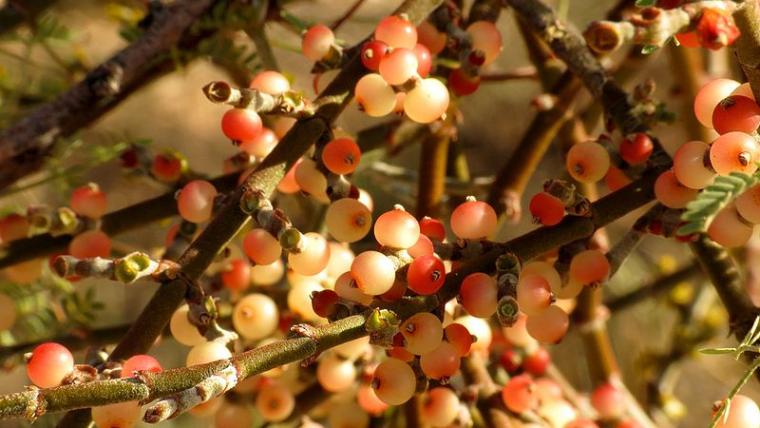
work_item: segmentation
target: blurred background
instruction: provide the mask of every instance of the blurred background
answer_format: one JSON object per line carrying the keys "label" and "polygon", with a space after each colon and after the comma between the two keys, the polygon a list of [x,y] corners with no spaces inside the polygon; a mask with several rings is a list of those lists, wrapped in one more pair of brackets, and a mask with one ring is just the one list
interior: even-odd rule
{"label": "blurred background", "polygon": [[[71,188],[93,180],[109,193],[109,212],[167,191],[148,179],[118,174],[118,152],[128,143],[143,142],[157,150],[174,149],[184,154],[193,170],[212,176],[222,173],[222,161],[238,152],[220,132],[219,121],[225,107],[207,102],[200,89],[211,80],[232,80],[225,69],[203,55],[143,88],[90,127],[69,138],[41,172],[0,193],[0,211],[8,212],[34,204],[63,205]],[[735,343],[726,326],[727,318],[711,288],[694,268],[668,293],[610,313],[609,329],[625,382],[644,405],[672,417],[674,427],[707,427],[712,403],[725,395],[747,367],[728,356],[704,356],[693,350],[703,347],[729,346]],[[143,5],[137,1],[56,0],[36,20],[47,32],[42,36],[23,25],[0,37],[0,125],[6,126],[42,100],[48,100],[82,77],[83,73],[128,44],[129,33],[122,30],[140,18]],[[20,297],[20,317],[12,330],[0,333],[0,353],[4,369],[0,374],[0,393],[21,391],[28,382],[18,358],[10,357],[2,349],[37,340],[54,333],[124,326],[130,322],[153,293],[156,286],[146,283],[128,285],[87,279],[73,284],[42,283],[23,289],[5,280],[0,289]],[[543,91],[535,79],[483,83],[479,91],[458,101],[463,114],[458,143],[466,155],[473,177],[490,177],[508,158],[535,114],[530,102]],[[605,290],[606,300],[615,298],[692,264],[687,247],[661,238],[647,237]],[[657,83],[656,95],[679,117],[672,125],[662,125],[653,131],[670,151],[687,140],[681,113],[689,109],[692,101],[682,96],[681,77],[669,49],[662,49],[636,62],[635,77],[627,83],[628,89],[652,77]],[[374,196],[376,214],[399,202],[410,206],[415,201],[416,183],[406,178],[390,178],[370,164],[383,162],[416,171],[419,157],[419,145],[412,145],[389,157],[381,149],[366,158],[355,181]],[[265,27],[278,61],[296,87],[310,97],[314,95],[311,65],[299,52],[300,38],[276,23]],[[574,329],[560,344],[550,348],[556,364],[579,390],[588,391],[590,384],[581,338]],[[375,24],[401,2],[393,0],[367,0],[336,35],[349,46],[371,32]],[[497,22],[505,42],[504,51],[488,72],[500,73],[531,65],[511,13],[508,9]],[[353,0],[287,1],[286,10],[306,23],[332,22],[353,4]],[[601,19],[616,0],[564,0],[558,6],[571,24],[581,30],[592,20]],[[151,225],[113,239],[116,251],[162,246],[170,221]],[[541,189],[543,180],[565,174],[559,145],[545,157],[522,201]],[[152,352],[166,368],[183,366],[187,349],[166,338]],[[731,76],[733,65],[730,51],[699,53],[703,66],[715,76]],[[352,104],[337,124],[352,134],[381,121],[368,118]],[[537,227],[525,215],[518,224],[502,224],[498,238],[506,240]],[[634,212],[607,229],[614,243],[638,216]],[[210,421],[183,415],[165,426],[206,427]],[[247,55],[255,51],[243,33],[229,35]],[[760,401],[758,383],[752,379],[743,392]],[[694,347],[694,325],[711,332]],[[686,358],[662,372],[660,363],[684,354]],[[50,294],[59,297],[74,309],[47,304]],[[754,250],[750,248],[736,255],[742,261],[752,257]],[[53,426],[56,419],[45,417],[34,426]],[[0,421],[0,427],[25,426],[20,421]],[[318,81],[321,87],[335,74],[327,73]],[[619,62],[625,53],[609,59],[608,64]],[[594,103],[584,93],[581,106]],[[259,65],[255,57],[248,64],[252,71]],[[655,394],[651,385],[659,385],[664,395]]]}

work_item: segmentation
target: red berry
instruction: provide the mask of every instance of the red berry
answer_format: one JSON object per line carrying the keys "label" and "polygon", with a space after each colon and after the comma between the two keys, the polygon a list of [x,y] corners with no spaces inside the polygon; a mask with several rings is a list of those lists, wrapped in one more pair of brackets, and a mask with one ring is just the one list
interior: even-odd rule
{"label": "red berry", "polygon": [[522,356],[515,350],[510,348],[504,351],[501,355],[499,361],[502,367],[510,374],[516,373],[520,370],[522,363]]}
{"label": "red berry", "polygon": [[366,68],[372,71],[378,71],[381,59],[388,53],[389,47],[386,43],[376,40],[366,42],[362,47],[361,54],[361,61]]}
{"label": "red berry", "polygon": [[481,79],[480,76],[469,76],[460,69],[455,69],[450,73],[448,81],[450,89],[458,96],[465,96],[471,94],[476,91],[479,87]]}
{"label": "red berry", "polygon": [[321,317],[326,318],[330,317],[335,313],[339,299],[338,294],[332,290],[323,290],[317,292],[312,295],[312,307],[315,313]]}
{"label": "red berry", "polygon": [[57,343],[48,342],[38,345],[33,351],[31,357],[27,363],[27,374],[32,383],[41,388],[49,388],[57,386],[71,373],[74,367],[74,360],[70,351],[65,347]]}
{"label": "red berry", "polygon": [[122,152],[119,157],[121,164],[124,168],[129,168],[129,169],[137,167],[139,160],[137,152],[132,146]]}
{"label": "red berry", "polygon": [[361,156],[361,151],[357,143],[352,138],[336,138],[325,145],[321,155],[322,161],[327,169],[334,173],[343,175],[353,173],[360,162]]}
{"label": "red berry", "polygon": [[731,95],[720,101],[713,112],[712,119],[714,129],[720,134],[736,131],[751,134],[760,126],[760,106],[751,98],[739,95]]}
{"label": "red berry", "polygon": [[432,67],[432,56],[430,50],[424,45],[419,43],[412,49],[416,56],[418,64],[417,71],[420,77],[427,77],[429,74]]}
{"label": "red berry", "polygon": [[524,357],[523,364],[523,368],[529,373],[535,376],[540,376],[544,375],[551,361],[551,357],[548,351],[544,347],[539,347],[532,353]]}
{"label": "red berry", "polygon": [[246,289],[250,286],[251,276],[251,267],[247,260],[241,259],[236,259],[231,261],[229,266],[221,274],[221,279],[224,286],[229,289],[238,291]]}
{"label": "red berry", "polygon": [[445,280],[445,267],[443,263],[438,257],[431,255],[423,255],[413,260],[408,267],[407,276],[408,285],[410,289],[421,295],[430,295],[437,292],[443,284]]}
{"label": "red berry", "polygon": [[444,224],[440,220],[428,217],[425,217],[419,221],[420,229],[421,233],[433,240],[441,241],[445,239],[446,234]]}
{"label": "red berry", "polygon": [[675,39],[676,38],[680,46],[691,48],[697,48],[701,47],[701,45],[696,32],[694,31],[689,32],[681,33],[675,35]]}
{"label": "red berry", "polygon": [[252,140],[257,137],[262,130],[262,122],[260,117],[254,110],[233,108],[227,111],[222,118],[221,125],[223,133],[231,140],[239,142]]}
{"label": "red berry", "polygon": [[650,156],[654,147],[651,139],[646,133],[637,133],[631,137],[625,138],[621,143],[619,151],[620,155],[628,164],[633,165],[644,163]]}
{"label": "red berry", "polygon": [[90,183],[89,184],[73,190],[70,200],[70,205],[73,211],[80,215],[96,219],[101,217],[107,211],[107,201],[106,194],[100,190],[96,183]]}
{"label": "red berry", "polygon": [[154,157],[151,167],[151,173],[158,180],[166,182],[173,182],[178,180],[181,176],[186,166],[186,162],[181,157],[174,153],[166,153],[162,154],[159,154]]}
{"label": "red berry", "polygon": [[136,371],[147,371],[155,373],[161,372],[162,368],[159,362],[154,357],[147,355],[135,355],[126,360],[122,366],[121,378],[125,378],[132,377]]}
{"label": "red berry", "polygon": [[453,345],[460,357],[466,356],[469,352],[474,340],[473,336],[464,325],[457,323],[451,323],[444,330],[446,340]]}
{"label": "red berry", "polygon": [[740,31],[736,26],[732,17],[729,13],[715,9],[705,8],[699,18],[696,28],[697,36],[702,46],[709,49],[716,50],[732,44],[740,36]]}
{"label": "red berry", "polygon": [[546,226],[552,226],[558,224],[562,219],[565,213],[565,209],[564,205],[560,199],[546,192],[541,192],[536,194],[532,197],[529,205],[529,209],[534,220]]}

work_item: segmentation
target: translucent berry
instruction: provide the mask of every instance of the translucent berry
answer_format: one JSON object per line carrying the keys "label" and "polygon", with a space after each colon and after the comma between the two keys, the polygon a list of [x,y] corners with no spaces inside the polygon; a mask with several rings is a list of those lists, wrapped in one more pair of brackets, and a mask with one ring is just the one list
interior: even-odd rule
{"label": "translucent berry", "polygon": [[539,313],[546,309],[552,302],[552,294],[550,285],[544,277],[536,274],[521,274],[517,286],[517,299],[520,309],[528,315],[531,315]]}
{"label": "translucent berry", "polygon": [[610,272],[610,266],[609,261],[605,255],[600,251],[595,249],[591,249],[580,252],[572,258],[569,269],[569,278],[573,281],[586,285],[596,285],[606,281]]}
{"label": "translucent berry", "polygon": [[135,355],[126,360],[122,366],[121,374],[121,378],[125,378],[132,377],[135,372],[144,371],[158,373],[162,371],[162,366],[154,357],[147,355]]}
{"label": "translucent berry", "polygon": [[290,90],[290,83],[284,75],[276,71],[270,70],[266,70],[260,72],[255,75],[250,84],[250,88],[255,89],[273,95],[279,95]]}
{"label": "translucent berry", "polygon": [[379,73],[386,82],[391,85],[401,85],[417,74],[418,63],[417,56],[414,50],[403,48],[396,48],[382,58],[380,62]]}
{"label": "translucent berry", "polygon": [[222,283],[227,289],[238,291],[244,290],[250,286],[250,280],[251,273],[249,261],[242,259],[235,259],[230,261],[220,275]]}
{"label": "translucent berry", "polygon": [[329,198],[326,192],[327,188],[327,178],[322,171],[319,170],[315,161],[311,159],[303,159],[295,168],[295,179],[301,190],[318,200],[325,203],[329,202]]}
{"label": "translucent berry", "polygon": [[524,374],[513,377],[507,382],[502,390],[502,399],[506,407],[511,411],[519,414],[527,411],[537,406],[538,402],[535,390],[535,386],[533,380],[529,375]]}
{"label": "translucent berry", "polygon": [[357,102],[365,113],[372,117],[381,117],[391,113],[396,105],[396,95],[392,87],[378,74],[367,74],[358,81],[355,88],[355,97]]}
{"label": "translucent berry", "polygon": [[760,409],[756,403],[749,397],[741,394],[736,394],[731,401],[728,410],[728,415],[725,420],[721,418],[716,426],[718,428],[754,428],[760,420]]}
{"label": "translucent berry", "polygon": [[405,341],[404,346],[406,350],[416,355],[421,355],[433,351],[441,343],[443,335],[443,329],[441,321],[434,315],[430,313],[422,312],[414,315],[407,319],[400,325],[399,330],[403,336]]}
{"label": "translucent berry", "polygon": [[481,51],[486,56],[482,66],[488,65],[496,60],[503,47],[501,35],[494,23],[487,21],[477,21],[468,26],[467,31],[471,37],[472,41],[472,49]]}
{"label": "translucent berry", "polygon": [[110,256],[111,250],[111,240],[105,233],[99,230],[90,230],[79,234],[74,237],[69,244],[69,253],[73,256],[81,259],[99,257],[106,258]]}
{"label": "translucent berry", "polygon": [[744,96],[732,95],[720,101],[713,112],[712,121],[715,130],[720,134],[735,131],[749,134],[755,131],[760,125],[760,108],[753,99]]}
{"label": "translucent berry", "polygon": [[748,224],[748,222],[739,216],[735,203],[730,203],[717,214],[708,227],[707,234],[712,240],[725,247],[730,248],[740,247],[747,243],[751,237],[754,229],[752,224]]}
{"label": "translucent berry", "polygon": [[424,374],[431,379],[444,379],[454,376],[459,369],[461,361],[459,354],[454,346],[448,342],[443,341],[433,350],[420,356],[420,366]]}
{"label": "translucent berry", "polygon": [[142,416],[141,408],[138,401],[128,401],[126,402],[116,403],[92,408],[91,417],[97,428],[130,428],[136,425]]}
{"label": "translucent berry", "polygon": [[565,335],[569,326],[569,319],[567,314],[559,306],[551,305],[542,312],[527,317],[526,326],[527,332],[535,339],[542,343],[558,343]]}
{"label": "translucent berry", "polygon": [[690,202],[696,198],[698,190],[687,187],[681,184],[677,179],[673,169],[660,174],[655,182],[654,189],[655,196],[660,203],[669,208],[678,209],[684,208]]}
{"label": "translucent berry", "polygon": [[261,132],[256,137],[251,140],[242,141],[240,144],[240,149],[249,154],[258,158],[263,158],[270,154],[277,144],[278,140],[274,132],[268,128],[263,128]]}
{"label": "translucent berry", "polygon": [[448,90],[445,85],[435,78],[426,78],[417,82],[414,88],[406,94],[404,101],[404,113],[412,120],[419,123],[430,123],[440,118],[445,113],[448,108],[449,102],[449,95]]}
{"label": "translucent berry", "polygon": [[191,323],[188,317],[189,313],[189,308],[186,304],[179,307],[174,313],[171,318],[169,327],[172,335],[176,341],[186,346],[194,346],[207,341],[199,332],[196,326]]}
{"label": "translucent berry", "polygon": [[591,403],[594,408],[599,414],[602,419],[617,419],[626,411],[625,404],[626,397],[619,389],[609,383],[604,383],[595,388],[591,396]]}
{"label": "translucent berry", "polygon": [[610,159],[609,154],[605,148],[597,142],[590,141],[576,144],[571,147],[567,154],[566,161],[566,167],[569,174],[576,180],[583,183],[595,183],[604,177],[608,170],[610,165]]}
{"label": "translucent berry", "polygon": [[752,136],[741,132],[728,132],[715,139],[710,148],[710,162],[714,170],[720,175],[727,175],[733,172],[742,172],[746,174],[753,174],[757,169],[757,164],[760,159],[758,144]]}
{"label": "translucent berry", "polygon": [[444,264],[439,258],[431,254],[432,255],[423,255],[415,258],[408,267],[407,274],[407,281],[410,289],[420,295],[431,295],[437,292],[443,286],[446,277]]}
{"label": "translucent berry", "polygon": [[414,25],[408,20],[399,16],[388,16],[380,21],[377,26],[374,33],[374,39],[385,43],[392,48],[401,48],[412,49],[417,43],[417,31]]}
{"label": "translucent berry", "polygon": [[367,42],[362,46],[361,53],[361,61],[366,68],[371,71],[378,71],[381,59],[389,52],[389,46],[384,42],[377,40],[372,40]]}
{"label": "translucent berry", "polygon": [[411,247],[407,248],[409,255],[415,258],[425,255],[433,255],[435,250],[432,241],[428,237],[421,233],[416,244]]}
{"label": "translucent berry", "polygon": [[709,161],[709,156],[710,146],[702,141],[690,141],[680,146],[674,154],[673,159],[673,171],[678,181],[683,185],[689,188],[696,189],[701,189],[709,185],[716,176],[715,172],[706,166],[704,162]]}
{"label": "translucent berry", "polygon": [[296,272],[303,275],[314,275],[325,269],[328,263],[330,255],[329,247],[327,241],[320,233],[310,232],[303,235],[301,239],[305,240],[302,250],[298,253],[292,252],[288,254],[288,265]]}
{"label": "translucent berry", "polygon": [[468,315],[464,316],[461,316],[455,319],[454,322],[463,325],[470,333],[474,337],[474,341],[471,347],[473,351],[483,351],[488,350],[493,338],[493,334],[490,326],[487,320],[486,320]]}
{"label": "translucent berry", "polygon": [[366,251],[356,256],[351,266],[351,276],[355,281],[360,291],[365,294],[372,296],[382,294],[390,290],[394,283],[395,279],[395,268],[390,259],[380,252],[374,251]]}
{"label": "translucent berry", "polygon": [[418,240],[420,233],[420,228],[418,222],[411,214],[400,208],[395,208],[380,215],[377,219],[374,226],[374,232],[375,238],[380,245],[392,248],[406,249],[414,245]]}
{"label": "translucent berry", "polygon": [[744,191],[735,201],[736,208],[741,217],[754,224],[760,223],[760,185],[755,185]]}
{"label": "translucent berry", "polygon": [[324,25],[321,24],[310,27],[303,35],[301,47],[304,56],[311,61],[317,62],[322,60],[329,54],[331,47],[335,42],[335,37],[331,29]]}
{"label": "translucent berry", "polygon": [[221,124],[222,130],[226,137],[234,141],[240,142],[245,141],[252,140],[257,137],[262,130],[262,122],[260,117],[254,110],[234,108],[229,110],[223,115]]}
{"label": "translucent berry", "polygon": [[26,370],[29,378],[33,384],[40,388],[51,388],[60,385],[65,378],[74,370],[74,360],[70,351],[62,345],[52,342],[47,342],[37,346],[31,353],[31,357],[27,362]]}
{"label": "translucent berry", "polygon": [[469,353],[475,338],[464,325],[457,323],[450,323],[444,330],[445,337],[448,342],[452,344],[460,357],[466,356]]}
{"label": "translucent berry", "polygon": [[534,220],[535,221],[545,226],[552,226],[557,224],[563,219],[565,212],[565,207],[562,201],[558,198],[546,192],[539,192],[530,199],[529,209]]}
{"label": "translucent berry", "polygon": [[353,362],[349,360],[343,359],[332,353],[321,358],[317,365],[317,380],[324,389],[330,392],[338,392],[346,390],[351,387],[356,379],[357,372]]}
{"label": "translucent berry", "polygon": [[273,263],[281,257],[282,249],[278,239],[273,236],[265,229],[255,228],[248,232],[245,236],[243,242],[243,249],[246,254],[255,264],[266,265]]}
{"label": "translucent berry", "polygon": [[265,265],[260,265],[258,264],[251,267],[251,284],[258,286],[270,286],[275,284],[280,281],[284,274],[284,264],[279,259],[272,263]]}
{"label": "translucent berry", "polygon": [[372,224],[372,218],[369,209],[363,204],[356,199],[348,198],[344,198],[333,202],[329,206],[326,213],[325,221],[328,231],[332,237],[338,241],[351,243],[359,240],[366,236],[369,231]]}
{"label": "translucent berry", "polygon": [[185,185],[180,191],[177,197],[177,205],[180,216],[187,221],[195,223],[201,223],[210,220],[214,204],[214,200],[217,195],[217,191],[213,185],[209,182],[204,180],[193,180]]}
{"label": "translucent berry", "polygon": [[432,56],[430,51],[425,45],[418,43],[413,50],[416,56],[418,65],[416,71],[419,76],[423,78],[428,76],[432,67]]}
{"label": "translucent berry", "polygon": [[255,404],[258,411],[262,418],[268,422],[279,422],[284,420],[289,417],[295,408],[296,401],[294,396],[289,387],[276,382],[260,390],[256,398]]}
{"label": "translucent berry", "polygon": [[335,242],[329,242],[328,244],[330,248],[330,257],[327,268],[327,276],[330,278],[336,279],[344,273],[350,271],[350,268],[355,256],[354,252],[346,245]]}
{"label": "translucent berry", "polygon": [[697,94],[694,100],[694,113],[699,122],[704,126],[709,128],[713,127],[712,119],[714,110],[718,104],[740,86],[739,82],[729,79],[716,79],[709,82],[702,87]]}
{"label": "translucent berry", "polygon": [[463,279],[460,288],[459,296],[461,303],[467,312],[471,315],[480,318],[489,318],[496,312],[498,300],[498,287],[495,279],[490,276],[483,273],[473,273]]}
{"label": "translucent berry", "polygon": [[360,289],[358,287],[352,276],[351,272],[346,272],[337,278],[335,284],[334,289],[341,298],[367,306],[371,303],[373,296],[366,294]]}
{"label": "translucent berry", "polygon": [[151,166],[151,174],[157,179],[164,182],[175,182],[181,177],[186,167],[186,161],[178,155],[174,153],[164,153],[162,154],[157,154],[153,159]]}
{"label": "translucent berry", "polygon": [[416,389],[416,377],[411,367],[404,362],[393,358],[388,358],[379,364],[374,372],[372,383],[372,387],[378,398],[387,404],[392,405],[399,405],[409,400],[413,395]]}
{"label": "translucent berry", "polygon": [[361,150],[355,141],[350,138],[336,138],[325,145],[322,154],[322,161],[327,169],[336,174],[350,174],[354,172],[360,161],[361,157]]}
{"label": "translucent berry", "polygon": [[445,49],[447,41],[447,37],[445,33],[438,31],[436,27],[428,21],[424,21],[419,25],[417,27],[418,43],[425,45],[428,48],[432,55],[436,55]]}
{"label": "translucent berry", "polygon": [[84,216],[97,219],[103,216],[107,209],[107,201],[106,194],[100,190],[96,183],[90,183],[90,184],[74,189],[71,195],[70,204],[71,209],[78,214]]}
{"label": "translucent berry", "polygon": [[454,422],[458,415],[460,401],[456,394],[450,388],[440,387],[430,389],[423,397],[420,410],[421,419],[432,427],[443,427],[448,426]]}
{"label": "translucent berry", "polygon": [[631,165],[641,164],[647,161],[653,150],[654,146],[650,137],[644,133],[637,133],[624,139],[623,139],[620,145],[619,152],[622,159]]}
{"label": "translucent berry", "polygon": [[450,217],[451,228],[455,235],[462,239],[484,239],[491,235],[496,231],[497,223],[497,217],[495,211],[490,205],[485,202],[479,201],[466,201],[455,208]]}
{"label": "translucent berry", "polygon": [[231,353],[225,344],[219,341],[210,341],[208,342],[204,342],[193,347],[188,354],[186,360],[186,366],[200,365],[223,359],[227,359],[231,357]]}
{"label": "translucent berry", "polygon": [[419,221],[419,224],[421,233],[425,235],[432,240],[441,241],[445,239],[446,233],[444,225],[440,220],[431,218],[426,216]]}

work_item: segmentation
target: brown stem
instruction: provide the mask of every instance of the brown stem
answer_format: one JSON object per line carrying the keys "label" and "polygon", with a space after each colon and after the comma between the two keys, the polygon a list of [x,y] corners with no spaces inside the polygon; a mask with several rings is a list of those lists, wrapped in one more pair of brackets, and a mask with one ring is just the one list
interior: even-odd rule
{"label": "brown stem", "polygon": [[425,216],[438,217],[445,192],[446,167],[451,136],[453,126],[447,123],[440,129],[434,131],[426,138],[422,140],[421,151],[419,161],[419,178],[418,182],[416,215],[419,219]]}
{"label": "brown stem", "polygon": [[610,311],[613,316],[619,313],[627,308],[645,300],[656,297],[668,292],[678,285],[701,273],[701,269],[699,265],[695,263],[691,263],[686,266],[670,274],[663,276],[650,284],[646,285],[622,295],[611,298],[605,300],[604,304]]}
{"label": "brown stem", "polygon": [[736,40],[735,47],[738,61],[747,78],[751,85],[753,93],[757,99],[760,95],[760,30],[760,2],[757,0],[750,0],[745,2],[734,12],[733,16],[736,24],[741,32],[741,36]]}
{"label": "brown stem", "polygon": [[26,22],[33,22],[36,16],[37,16],[55,3],[57,0],[9,0],[0,10],[0,34],[4,34],[9,31]]}
{"label": "brown stem", "polygon": [[362,5],[365,0],[356,0],[346,12],[329,27],[334,31],[341,27],[341,26],[353,16]]}
{"label": "brown stem", "polygon": [[520,426],[520,422],[515,422],[505,407],[501,398],[500,390],[488,372],[483,357],[478,353],[472,353],[463,359],[461,369],[463,377],[467,380],[467,384],[478,387],[478,398],[476,404],[487,427],[492,428],[504,428]]}

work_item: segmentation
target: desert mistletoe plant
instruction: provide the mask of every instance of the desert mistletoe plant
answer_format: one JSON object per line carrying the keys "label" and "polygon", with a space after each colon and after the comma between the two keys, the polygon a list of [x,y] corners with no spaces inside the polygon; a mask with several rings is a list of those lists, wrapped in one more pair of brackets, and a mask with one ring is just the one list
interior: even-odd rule
{"label": "desert mistletoe plant", "polygon": [[[55,1],[8,2],[0,11],[0,54],[20,63],[33,81],[22,84],[0,74],[0,188],[8,202],[24,191],[53,188],[67,197],[47,204],[5,204],[0,219],[0,355],[8,369],[25,368],[28,386],[0,397],[0,417],[18,424],[46,419],[63,427],[123,428],[191,417],[215,427],[642,427],[676,426],[685,409],[673,392],[681,362],[699,353],[732,356],[749,364],[691,404],[701,427],[759,428],[760,412],[751,385],[760,375],[760,288],[757,284],[754,225],[760,222],[760,72],[760,1],[622,1],[580,33],[563,19],[573,2],[560,2],[561,14],[541,0],[408,0],[372,20],[372,31],[363,39],[347,37],[342,27],[373,2],[336,2],[346,13],[326,22],[312,22],[295,1],[179,0],[108,4],[108,12],[119,24],[126,47],[98,66],[70,52],[71,32],[56,16]],[[235,154],[213,160],[223,174],[213,177],[178,147],[166,148],[156,139],[113,134],[100,143],[81,131],[149,83],[197,59],[215,63],[219,77],[194,90],[217,112],[217,138],[231,142]],[[543,92],[524,104],[537,112],[513,151],[500,155],[494,177],[472,176],[486,169],[467,161],[465,125],[473,118],[466,104],[504,81],[535,79]],[[654,297],[676,316],[671,350],[644,358],[646,395],[627,385],[606,321],[634,303]],[[155,284],[153,296],[125,326],[92,327],[107,315],[98,297],[121,282],[127,293]],[[678,114],[659,88],[659,76],[637,66],[663,50],[671,54],[688,108]],[[156,196],[128,206],[112,188],[120,180],[159,190]],[[160,245],[122,242],[119,236],[156,222],[164,229]],[[615,287],[630,269],[649,272],[654,283],[621,294]],[[692,251],[683,266],[640,244],[648,240]],[[533,65],[504,72],[498,64],[523,44]],[[172,344],[185,363],[167,364],[153,349],[158,340]],[[303,69],[281,69],[285,51],[297,51]],[[347,110],[372,124],[357,131],[342,116]],[[564,167],[539,174],[554,151]],[[105,165],[109,178],[94,183],[88,170]],[[571,335],[582,337],[582,353],[564,349]],[[586,379],[562,371],[585,360]],[[726,330],[739,342],[710,348]],[[532,230],[519,235],[523,203]],[[25,55],[5,50],[4,42],[21,44]],[[292,76],[307,74],[311,80],[300,88]],[[393,158],[412,146],[418,150],[398,162]],[[689,138],[667,130],[682,123]],[[415,155],[420,161],[416,170],[403,166]],[[702,274],[712,287],[692,285]],[[634,212],[633,223],[618,220]]]}

